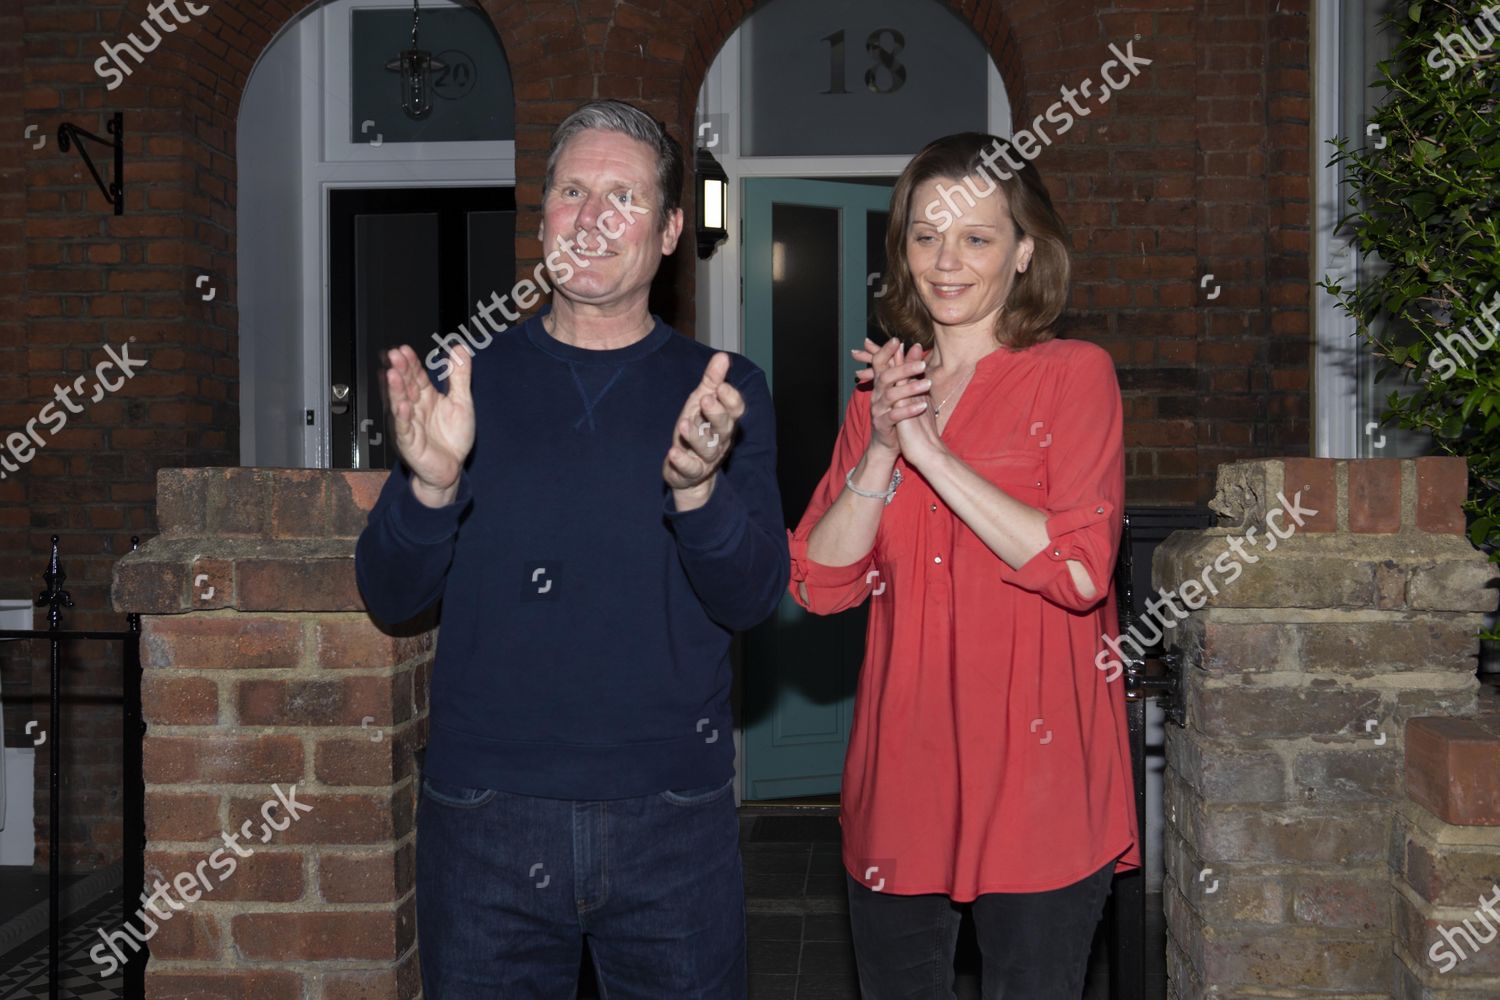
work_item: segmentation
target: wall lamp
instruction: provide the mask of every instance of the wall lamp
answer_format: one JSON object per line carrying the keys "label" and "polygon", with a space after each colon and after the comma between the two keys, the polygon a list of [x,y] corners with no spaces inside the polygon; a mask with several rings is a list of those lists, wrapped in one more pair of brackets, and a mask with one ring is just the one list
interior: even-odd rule
{"label": "wall lamp", "polygon": [[704,148],[698,147],[695,156],[695,173],[697,180],[697,220],[696,231],[699,259],[707,260],[728,237],[727,225],[728,205],[728,176],[715,157]]}
{"label": "wall lamp", "polygon": [[431,53],[419,47],[418,38],[420,17],[419,0],[413,0],[413,15],[410,47],[398,54],[397,58],[387,64],[386,69],[401,74],[401,107],[407,116],[418,121],[424,118],[432,111],[430,88],[432,72],[444,70],[447,66],[440,61],[433,59]]}

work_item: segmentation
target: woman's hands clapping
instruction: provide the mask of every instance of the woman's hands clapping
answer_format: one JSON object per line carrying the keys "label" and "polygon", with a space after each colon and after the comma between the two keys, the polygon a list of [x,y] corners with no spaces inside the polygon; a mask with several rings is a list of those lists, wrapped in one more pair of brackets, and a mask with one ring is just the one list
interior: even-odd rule
{"label": "woman's hands clapping", "polygon": [[850,352],[855,360],[868,363],[872,367],[856,372],[857,381],[872,383],[870,448],[901,455],[914,467],[920,468],[923,461],[942,448],[930,393],[932,381],[925,377],[926,353],[919,344],[907,349],[894,338],[879,347],[866,338],[863,349]]}
{"label": "woman's hands clapping", "polygon": [[872,367],[856,372],[858,382],[872,382],[870,446],[878,446],[892,453],[900,453],[897,426],[899,422],[929,409],[931,404],[927,394],[931,386],[930,381],[922,377],[926,366],[921,346],[914,346],[909,353],[903,344],[893,338],[878,347],[869,339],[864,340],[864,350],[854,349],[851,353],[855,360],[867,363]]}

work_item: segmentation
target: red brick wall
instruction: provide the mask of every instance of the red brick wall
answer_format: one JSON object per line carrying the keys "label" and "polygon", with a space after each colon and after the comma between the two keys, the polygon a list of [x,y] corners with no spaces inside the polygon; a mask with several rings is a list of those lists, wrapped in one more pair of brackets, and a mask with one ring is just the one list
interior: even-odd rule
{"label": "red brick wall", "polygon": [[[1188,615],[1163,631],[1181,661],[1185,725],[1167,727],[1163,792],[1164,905],[1167,929],[1166,966],[1172,996],[1397,997],[1407,1000],[1494,996],[1500,955],[1493,949],[1446,978],[1425,957],[1439,926],[1472,915],[1481,886],[1487,893],[1500,855],[1500,829],[1443,828],[1441,824],[1500,823],[1499,738],[1471,718],[1481,707],[1475,670],[1482,620],[1495,609],[1497,571],[1465,536],[1461,505],[1468,491],[1464,462],[1454,458],[1254,461],[1223,466],[1216,504],[1223,526],[1173,534],[1153,552],[1153,584],[1182,600]],[[1437,877],[1420,869],[1436,858]]]}
{"label": "red brick wall", "polygon": [[[235,294],[235,123],[239,100],[255,61],[278,30],[307,5],[300,0],[222,0],[173,34],[117,89],[109,92],[91,67],[103,40],[120,41],[146,17],[145,1],[21,0],[21,15],[0,14],[0,133],[0,287],[0,437],[23,427],[50,398],[54,383],[73,379],[131,338],[150,364],[123,390],[80,413],[20,472],[0,482],[0,595],[36,590],[48,534],[62,534],[78,624],[120,624],[105,608],[109,574],[132,533],[154,533],[153,473],[163,466],[233,465],[238,461],[238,396]],[[1019,127],[1058,99],[1058,87],[1097,77],[1110,43],[1130,42],[1154,64],[1040,155],[1038,162],[1075,234],[1076,278],[1068,335],[1095,340],[1115,355],[1126,399],[1129,496],[1134,503],[1194,503],[1211,495],[1214,467],[1227,459],[1307,452],[1309,434],[1309,21],[1307,0],[1237,0],[1202,10],[1120,10],[1074,0],[959,0],[950,4],[973,23],[1001,68]],[[689,152],[695,98],[708,64],[752,5],[739,0],[483,0],[506,47],[516,88],[518,206],[523,216],[539,209],[546,142],[555,123],[582,100],[598,95],[629,98],[670,124]],[[51,136],[65,119],[102,135],[106,113],[126,113],[126,215],[112,216],[75,153],[30,149],[21,133],[32,122]],[[116,660],[83,652],[70,692],[105,700],[77,727],[111,743]],[[653,305],[684,330],[695,329],[691,239],[667,267]],[[45,676],[14,663],[1,669],[8,700],[45,689]],[[94,841],[91,823],[108,823],[107,805],[80,808],[69,838]],[[526,234],[517,245],[519,271],[534,267],[541,247]],[[205,304],[194,281],[210,274],[216,297]],[[1223,289],[1213,301],[1197,282],[1208,272]]]}
{"label": "red brick wall", "polygon": [[[116,605],[142,610],[146,880],[193,907],[159,924],[146,974],[146,997],[246,997],[369,1000],[415,997],[419,991],[415,935],[416,751],[427,744],[427,700],[435,633],[408,626],[401,638],[382,634],[363,612],[354,572],[353,546],[386,475],[372,471],[198,469],[165,471],[160,478],[161,535],[120,565],[113,594]],[[237,851],[236,868],[205,877],[201,899],[191,876],[220,849]],[[202,573],[214,590],[211,600],[195,583]],[[276,804],[285,789],[300,808]],[[239,834],[239,850],[223,837]]]}

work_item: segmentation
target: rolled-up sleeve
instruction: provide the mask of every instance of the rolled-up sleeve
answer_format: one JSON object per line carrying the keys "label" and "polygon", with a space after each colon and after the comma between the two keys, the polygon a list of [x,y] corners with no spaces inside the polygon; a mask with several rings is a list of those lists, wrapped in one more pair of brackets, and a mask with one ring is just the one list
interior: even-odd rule
{"label": "rolled-up sleeve", "polygon": [[[791,567],[789,590],[796,603],[815,614],[832,614],[859,605],[873,589],[866,576],[874,566],[873,548],[855,563],[843,566],[829,566],[810,559],[807,553],[809,535],[843,490],[846,474],[858,463],[865,448],[868,431],[869,392],[857,387],[851,394],[835,446],[832,462],[819,483],[796,529],[788,533]],[[808,594],[804,600],[801,591],[804,585]]]}
{"label": "rolled-up sleeve", "polygon": [[[1105,351],[1090,345],[1063,379],[1051,405],[1052,412],[1042,420],[1052,437],[1047,452],[1048,489],[1042,510],[1047,515],[1046,528],[1049,540],[1043,550],[1017,569],[1002,568],[1002,576],[1009,583],[1041,595],[1070,610],[1085,612],[1107,599],[1121,535],[1120,516],[1124,501],[1123,416],[1119,387],[1111,359]],[[1080,595],[1067,562],[1081,563],[1094,587],[1093,597]]]}

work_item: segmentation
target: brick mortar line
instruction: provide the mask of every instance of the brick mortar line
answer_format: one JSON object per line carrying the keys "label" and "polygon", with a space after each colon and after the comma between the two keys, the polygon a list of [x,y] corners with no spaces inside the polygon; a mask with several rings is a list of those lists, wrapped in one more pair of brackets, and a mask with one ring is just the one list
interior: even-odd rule
{"label": "brick mortar line", "polygon": [[399,963],[398,959],[301,959],[299,964],[266,960],[245,959],[237,954],[230,954],[227,959],[165,959],[151,956],[150,967],[154,973],[159,965],[165,967],[159,971],[174,973],[192,971],[217,972],[283,972],[310,977],[316,973],[386,971]]}
{"label": "brick mortar line", "polygon": [[1421,898],[1403,876],[1393,874],[1389,880],[1392,887],[1412,905],[1414,909],[1428,918],[1436,920],[1442,923],[1461,922],[1465,917],[1472,918],[1479,905],[1479,896],[1471,904],[1445,905],[1431,903]]}
{"label": "brick mortar line", "polygon": [[1500,975],[1447,977],[1433,970],[1427,962],[1416,958],[1408,951],[1400,934],[1393,931],[1393,955],[1400,959],[1404,968],[1414,976],[1424,992],[1441,982],[1452,982],[1461,992],[1457,996],[1464,997],[1470,996],[1479,997],[1479,993],[1469,994],[1468,989],[1474,985],[1491,986],[1500,990]]}
{"label": "brick mortar line", "polygon": [[[1207,744],[1212,750],[1233,749],[1256,754],[1271,753],[1281,757],[1284,763],[1292,760],[1283,750],[1292,753],[1308,749],[1337,750],[1356,747],[1347,743],[1328,743],[1329,736],[1315,738],[1310,736],[1298,739],[1235,737],[1213,737],[1194,730],[1192,737],[1194,744]],[[1363,749],[1383,749],[1390,746],[1393,740],[1400,744],[1404,738],[1401,734],[1388,734],[1387,743],[1379,747],[1373,745],[1374,735],[1361,733],[1357,736],[1370,739],[1371,745]],[[1186,780],[1182,771],[1169,763],[1165,767],[1191,788],[1197,786]]]}
{"label": "brick mortar line", "polygon": [[[1165,770],[1171,771],[1176,782],[1183,790],[1183,795],[1207,807],[1226,810],[1269,811],[1282,811],[1286,808],[1297,809],[1310,809],[1315,807],[1298,805],[1296,797],[1282,800],[1243,802],[1207,798],[1194,783],[1186,779],[1181,771],[1168,765]],[[1329,802],[1317,808],[1351,807],[1375,805],[1392,802],[1390,798],[1369,798],[1365,799]],[[1410,801],[1403,790],[1396,797],[1397,802]],[[1329,744],[1319,744],[1319,749],[1329,749]],[[1475,829],[1496,829],[1486,827]],[[1282,763],[1290,763],[1285,758]],[[1269,807],[1280,807],[1273,810]]]}
{"label": "brick mortar line", "polygon": [[[314,794],[325,797],[359,797],[380,800],[386,798],[381,790],[394,788],[394,785],[325,787],[316,789],[305,788],[303,782],[297,781],[298,793],[304,793],[310,796]],[[173,792],[190,790],[189,786],[167,785],[155,784],[152,788],[167,790]],[[210,794],[206,789],[194,789],[200,794]],[[152,846],[163,842],[152,840]],[[275,784],[284,784],[278,780]]]}
{"label": "brick mortar line", "polygon": [[[1395,609],[1363,608],[1251,608],[1207,604],[1191,614],[1207,622],[1218,624],[1256,624],[1292,626],[1319,625],[1458,623],[1467,620],[1481,621],[1487,612],[1400,608]],[[1278,619],[1266,619],[1265,612],[1273,612],[1286,617]]]}
{"label": "brick mortar line", "polygon": [[[218,795],[221,815],[225,806],[224,796],[234,796],[245,799],[254,799],[258,796],[240,793],[240,789],[263,789],[264,786],[206,786],[202,784],[151,784],[150,790],[164,795]],[[401,784],[346,786],[319,787],[313,790],[300,781],[295,782],[300,792],[316,793],[327,798],[359,798],[374,799],[393,798],[397,790],[401,789]],[[175,843],[175,841],[160,841],[152,840],[151,846],[161,843]],[[384,841],[361,841],[367,845]],[[401,782],[412,781],[410,775]],[[285,784],[279,780],[272,784]],[[146,803],[150,806],[150,795]],[[223,829],[229,829],[225,822]]]}
{"label": "brick mortar line", "polygon": [[[1245,877],[1270,880],[1291,877],[1323,878],[1327,873],[1322,871],[1312,872],[1303,867],[1286,867],[1284,871],[1258,870],[1253,867],[1253,863],[1242,863],[1198,856],[1199,860],[1211,862],[1215,866],[1215,873],[1223,872]],[[1391,875],[1384,862],[1364,869],[1356,869],[1353,873],[1353,878],[1378,882],[1383,884],[1391,880]],[[1340,866],[1329,870],[1333,872],[1344,872],[1350,869]]]}
{"label": "brick mortar line", "polygon": [[300,791],[325,795],[341,794],[369,796],[365,790],[374,789],[391,794],[405,783],[414,779],[410,774],[400,781],[388,784],[353,786],[328,786],[297,780],[274,779],[264,784],[251,784],[243,783],[225,784],[200,782],[182,783],[152,783],[147,790],[177,793],[236,795],[243,791],[255,790],[263,799],[270,784],[295,784]]}
{"label": "brick mortar line", "polygon": [[[225,910],[230,907],[238,908],[240,913],[226,915],[324,912],[355,913],[384,913],[399,908],[402,900],[394,900],[381,903],[334,904],[314,899],[300,899],[289,901],[245,900],[210,900],[208,894],[203,894],[198,901],[191,903],[178,899],[187,909],[173,913],[190,913],[207,904],[211,909],[195,915],[221,917],[226,916]],[[309,891],[304,886],[304,895]]]}
{"label": "brick mortar line", "polygon": [[[1424,682],[1433,689],[1446,692],[1473,689],[1477,692],[1479,684],[1472,669],[1456,667],[1450,671],[1410,670],[1386,672],[1359,679],[1365,681],[1375,677],[1380,683],[1373,686],[1366,683],[1355,683],[1350,674],[1319,671],[1258,671],[1251,673],[1226,670],[1223,677],[1202,668],[1194,670],[1194,685],[1207,690],[1285,690],[1292,687],[1308,687],[1304,680],[1337,680],[1343,682],[1337,687],[1320,687],[1312,689],[1321,692],[1342,693],[1348,690],[1372,690],[1379,694],[1381,689],[1406,690],[1410,681]],[[1248,677],[1255,679],[1247,684]]]}
{"label": "brick mortar line", "polygon": [[[153,731],[160,738],[210,736],[222,737],[231,736],[261,737],[279,735],[283,736],[316,737],[320,731],[327,731],[329,735],[363,733],[368,737],[369,728],[363,726],[359,723],[331,723],[315,725],[257,726],[243,726],[227,720],[218,723],[192,724],[149,723],[148,740]],[[422,716],[415,716],[399,722],[371,724],[381,729],[403,729],[415,725]],[[226,732],[226,726],[233,726],[233,733]],[[374,744],[383,741],[368,740]]]}
{"label": "brick mortar line", "polygon": [[[303,666],[281,667],[259,667],[225,666],[221,667],[161,665],[143,665],[143,671],[170,671],[173,676],[219,678],[248,676],[254,679],[278,679],[283,676],[304,677],[372,677],[391,676],[412,671],[433,659],[429,652],[421,659],[410,659],[394,666],[328,666],[315,663]],[[232,658],[234,650],[226,650],[228,658]],[[1482,617],[1483,613],[1471,613]]]}
{"label": "brick mortar line", "polygon": [[[399,847],[409,840],[414,840],[414,833],[409,833],[399,841],[352,844],[331,844],[323,843],[300,845],[276,845],[274,841],[270,844],[254,847],[255,854],[269,854],[279,856],[303,855],[310,858],[319,858],[331,853],[345,858],[350,855],[368,854],[372,856],[370,860],[378,860],[373,856],[389,857],[399,853]],[[151,841],[149,851],[154,854],[198,854],[205,844],[223,846],[222,839],[216,840],[188,841]],[[390,847],[380,846],[388,843],[395,845]]]}
{"label": "brick mortar line", "polygon": [[[1443,828],[1439,836],[1435,836],[1420,826],[1415,827],[1416,833],[1422,834],[1417,839],[1444,851],[1455,851],[1466,854],[1482,852],[1493,856],[1496,846],[1495,839],[1500,836],[1500,827],[1450,824],[1407,797],[1406,801],[1413,807],[1420,810],[1436,824]],[[1451,835],[1449,831],[1462,831]]]}
{"label": "brick mortar line", "polygon": [[[396,666],[327,666],[318,664],[280,667],[208,666],[185,666],[148,664],[143,666],[143,671],[171,671],[170,676],[217,678],[247,677],[251,679],[279,679],[283,677],[316,678],[395,676],[413,671],[431,660],[431,654],[424,654],[425,658],[407,660]],[[226,659],[234,658],[235,650],[226,650]]]}

